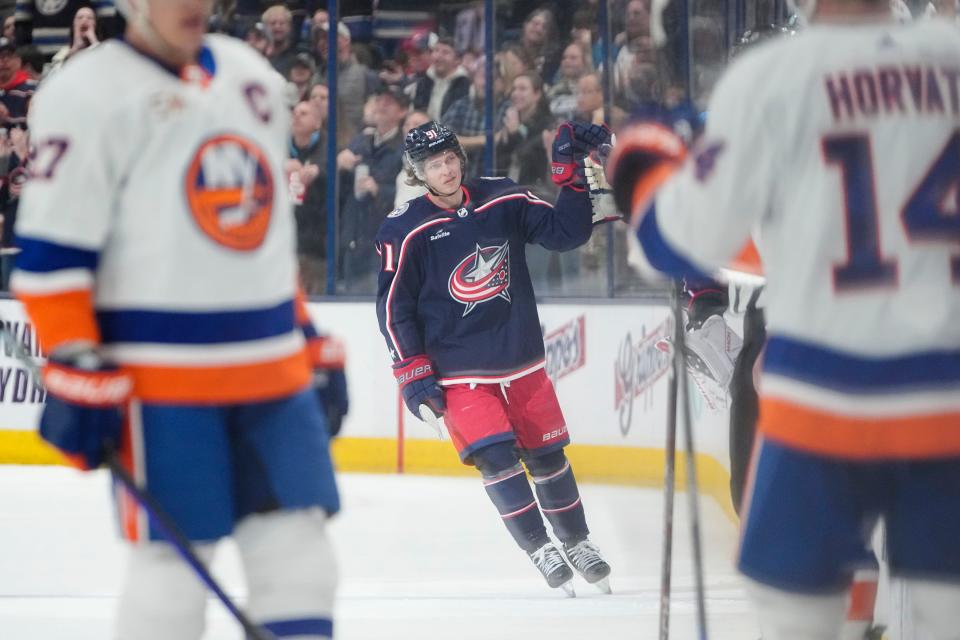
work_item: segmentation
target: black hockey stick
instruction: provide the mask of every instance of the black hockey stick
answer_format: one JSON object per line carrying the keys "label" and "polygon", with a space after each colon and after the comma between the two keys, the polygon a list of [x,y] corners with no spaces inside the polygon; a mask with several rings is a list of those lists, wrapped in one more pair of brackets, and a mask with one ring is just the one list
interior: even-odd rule
{"label": "black hockey stick", "polygon": [[[274,635],[253,622],[229,597],[197,556],[192,544],[148,492],[138,486],[135,480],[121,464],[112,443],[107,443],[105,461],[115,480],[121,484],[149,514],[149,518],[167,541],[193,570],[197,576],[212,591],[239,623],[250,640],[276,640]],[[25,366],[37,384],[42,386],[42,378],[39,368],[26,351],[18,338],[12,333],[7,323],[0,318],[0,334],[17,360]]]}
{"label": "black hockey stick", "polygon": [[697,473],[690,407],[686,362],[685,332],[682,311],[681,298],[683,284],[678,280],[674,285],[673,304],[675,327],[674,369],[676,376],[677,393],[681,405],[685,444],[686,476],[686,488],[688,500],[696,600],[698,640],[707,640],[707,624],[701,530]]}
{"label": "black hockey stick", "polygon": [[[678,359],[675,355],[672,360],[668,385],[667,426],[665,449],[665,459],[661,575],[659,622],[659,640],[669,640],[671,593],[675,479],[676,430],[677,416],[678,377],[686,374],[681,361],[678,366]],[[675,320],[673,324],[674,340],[678,331],[682,332],[683,328],[682,316],[679,302],[680,296],[679,287],[673,287],[670,299]]]}

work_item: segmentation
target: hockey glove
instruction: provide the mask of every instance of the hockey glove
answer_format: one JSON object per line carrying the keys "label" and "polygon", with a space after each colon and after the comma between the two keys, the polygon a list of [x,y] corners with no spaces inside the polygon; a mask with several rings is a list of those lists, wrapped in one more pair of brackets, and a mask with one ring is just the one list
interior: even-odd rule
{"label": "hockey glove", "polygon": [[330,436],[335,437],[340,431],[343,419],[349,411],[349,397],[345,373],[345,349],[341,341],[332,337],[319,335],[307,341],[313,368],[313,385],[320,404],[325,412]]}
{"label": "hockey glove", "polygon": [[551,177],[554,183],[561,187],[567,186],[582,192],[586,187],[586,178],[584,174],[584,158],[593,151],[610,142],[611,134],[606,125],[594,125],[580,122],[568,121],[559,126],[552,146],[551,163]]}
{"label": "hockey glove", "polygon": [[686,148],[682,139],[669,129],[661,125],[648,122],[643,122],[631,126],[618,133],[617,142],[606,165],[606,175],[612,187],[616,206],[626,220],[643,214],[644,205],[652,199],[658,187],[678,169],[686,156]]}
{"label": "hockey glove", "polygon": [[70,462],[82,470],[91,470],[100,466],[108,450],[119,449],[123,422],[123,408],[130,398],[133,384],[130,374],[114,365],[106,363],[92,348],[70,354],[51,354],[43,371],[43,382],[47,392],[47,396],[40,423],[40,436],[64,453]]}
{"label": "hockey glove", "polygon": [[[611,151],[611,144],[603,144],[600,149],[585,157],[584,162],[584,172],[589,196],[593,213],[592,222],[595,225],[620,219],[621,217],[617,210],[611,185],[607,181],[603,164]],[[615,136],[611,142],[615,145]]]}
{"label": "hockey glove", "polygon": [[417,355],[403,360],[393,365],[394,375],[400,387],[407,408],[416,416],[426,422],[442,436],[439,426],[439,419],[446,409],[442,390],[437,381],[431,362],[424,355]]}

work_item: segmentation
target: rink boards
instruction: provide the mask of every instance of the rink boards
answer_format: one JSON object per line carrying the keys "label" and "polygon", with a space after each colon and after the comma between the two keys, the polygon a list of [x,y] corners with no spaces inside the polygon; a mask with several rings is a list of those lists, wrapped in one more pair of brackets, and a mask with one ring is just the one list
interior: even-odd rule
{"label": "rink boards", "polygon": [[[662,485],[666,431],[669,356],[656,348],[656,341],[670,330],[670,316],[665,306],[635,303],[596,304],[591,303],[540,304],[546,354],[546,369],[556,387],[573,443],[567,450],[580,480],[652,486]],[[347,346],[351,409],[333,449],[339,471],[394,472],[452,475],[476,473],[460,463],[449,441],[440,441],[404,408],[391,375],[390,360],[378,328],[373,302],[311,303],[310,311],[318,327],[341,338]],[[0,350],[0,463],[59,464],[59,457],[34,434],[44,394],[5,342]],[[728,488],[729,478],[727,398],[718,388],[689,382],[700,487],[733,517]],[[34,334],[17,302],[0,299],[0,316],[37,359],[42,357]],[[677,466],[679,487],[684,485],[685,475],[681,454]]]}

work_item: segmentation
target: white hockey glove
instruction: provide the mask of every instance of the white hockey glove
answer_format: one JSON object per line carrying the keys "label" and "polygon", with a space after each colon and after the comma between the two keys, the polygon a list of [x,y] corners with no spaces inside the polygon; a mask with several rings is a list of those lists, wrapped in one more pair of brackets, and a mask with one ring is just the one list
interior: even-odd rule
{"label": "white hockey glove", "polygon": [[607,181],[603,164],[600,158],[592,154],[584,157],[584,172],[593,213],[592,222],[595,225],[620,219],[622,217],[618,213],[611,186]]}

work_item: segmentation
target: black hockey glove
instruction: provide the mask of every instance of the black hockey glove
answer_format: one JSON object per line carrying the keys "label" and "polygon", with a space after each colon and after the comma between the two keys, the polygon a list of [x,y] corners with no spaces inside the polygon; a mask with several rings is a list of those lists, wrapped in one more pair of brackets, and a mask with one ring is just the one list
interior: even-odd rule
{"label": "black hockey glove", "polygon": [[584,173],[584,159],[591,153],[610,143],[611,133],[607,125],[596,125],[573,121],[568,121],[559,126],[552,146],[551,163],[551,177],[554,183],[561,187],[566,186],[582,192],[588,185]]}

